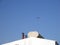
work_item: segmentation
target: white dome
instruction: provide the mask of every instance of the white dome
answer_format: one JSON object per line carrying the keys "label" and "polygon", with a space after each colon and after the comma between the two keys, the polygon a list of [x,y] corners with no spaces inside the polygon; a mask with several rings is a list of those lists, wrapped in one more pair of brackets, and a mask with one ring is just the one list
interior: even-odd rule
{"label": "white dome", "polygon": [[40,34],[36,31],[33,31],[28,33],[28,37],[36,37]]}

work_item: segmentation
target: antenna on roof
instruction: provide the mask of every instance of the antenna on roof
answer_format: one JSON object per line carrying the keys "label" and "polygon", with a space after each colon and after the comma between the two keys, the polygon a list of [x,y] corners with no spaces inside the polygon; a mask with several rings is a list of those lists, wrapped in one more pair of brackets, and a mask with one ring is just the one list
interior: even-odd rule
{"label": "antenna on roof", "polygon": [[36,17],[36,22],[37,28],[40,28],[40,17]]}

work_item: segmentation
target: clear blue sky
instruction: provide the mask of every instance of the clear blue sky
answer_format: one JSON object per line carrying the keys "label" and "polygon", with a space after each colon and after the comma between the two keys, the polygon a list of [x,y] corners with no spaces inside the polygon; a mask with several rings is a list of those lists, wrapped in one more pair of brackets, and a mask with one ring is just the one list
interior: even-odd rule
{"label": "clear blue sky", "polygon": [[[60,0],[0,0],[0,44],[6,43],[9,42],[21,39],[21,33],[24,32],[26,34],[30,31],[36,30],[37,31],[43,35],[46,39],[57,40],[60,44]],[[40,17],[38,20],[37,17]]]}

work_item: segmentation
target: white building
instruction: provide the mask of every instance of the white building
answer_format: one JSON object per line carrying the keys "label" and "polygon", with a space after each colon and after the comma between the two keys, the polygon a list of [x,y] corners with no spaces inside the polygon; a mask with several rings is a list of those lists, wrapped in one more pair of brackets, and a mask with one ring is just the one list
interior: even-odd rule
{"label": "white building", "polygon": [[[35,32],[36,33],[30,33],[28,34],[29,36],[29,38],[27,38],[15,41],[3,44],[1,45],[58,45],[56,42],[56,41],[46,39],[40,38],[36,38],[37,35],[39,35]],[[32,35],[29,34],[34,34]],[[35,35],[36,35],[36,36],[35,37]]]}

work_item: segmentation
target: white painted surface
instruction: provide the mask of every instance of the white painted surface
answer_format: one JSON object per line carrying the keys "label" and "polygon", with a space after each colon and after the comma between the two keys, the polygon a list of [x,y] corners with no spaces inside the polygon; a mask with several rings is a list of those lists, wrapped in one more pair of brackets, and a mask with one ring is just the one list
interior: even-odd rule
{"label": "white painted surface", "polygon": [[37,31],[32,31],[28,33],[28,37],[36,37],[36,39],[39,34]]}
{"label": "white painted surface", "polygon": [[55,45],[55,41],[51,40],[44,39],[32,37],[29,38],[20,40],[14,41],[9,43],[3,44],[1,45]]}

